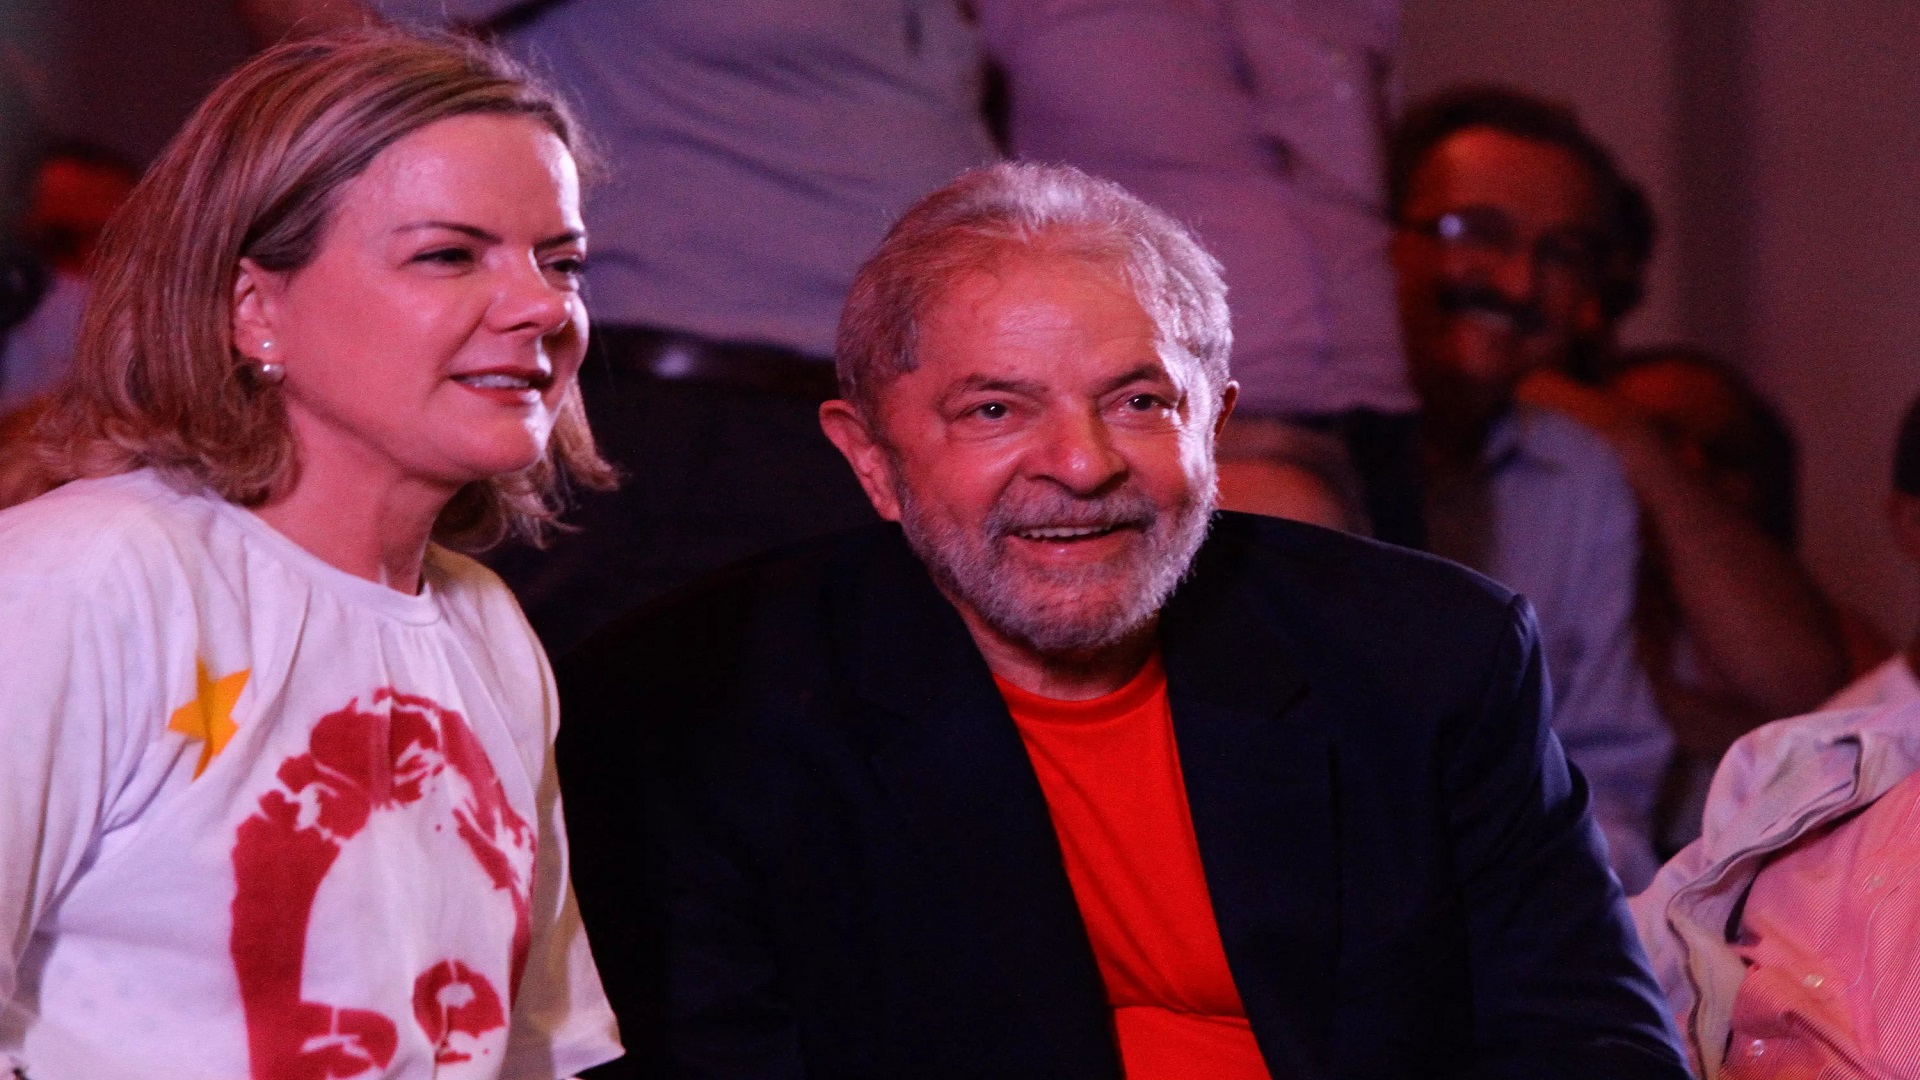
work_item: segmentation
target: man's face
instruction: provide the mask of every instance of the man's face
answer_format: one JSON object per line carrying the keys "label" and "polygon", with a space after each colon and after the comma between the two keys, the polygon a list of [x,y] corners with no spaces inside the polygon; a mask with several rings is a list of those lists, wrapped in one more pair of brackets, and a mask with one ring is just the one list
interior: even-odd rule
{"label": "man's face", "polygon": [[912,545],[973,629],[1040,656],[1089,653],[1119,642],[1148,625],[1186,569],[1203,539],[1214,496],[1213,433],[1233,393],[1209,390],[1196,362],[1157,342],[1156,326],[1116,271],[1070,255],[1018,250],[957,281],[924,313],[917,340],[917,367],[883,388],[865,455],[839,437],[882,517],[901,522]]}
{"label": "man's face", "polygon": [[1411,176],[1393,249],[1399,284],[1399,298],[1412,378],[1428,409],[1446,419],[1488,420],[1507,405],[1520,378],[1537,365],[1561,363],[1577,330],[1597,312],[1597,270],[1604,253],[1601,206],[1592,178],[1578,158],[1560,147],[1485,128],[1466,128],[1438,143]]}
{"label": "man's face", "polygon": [[1644,363],[1617,375],[1608,388],[1636,409],[1683,467],[1733,506],[1750,515],[1756,514],[1760,499],[1759,480],[1741,442],[1745,408],[1735,390],[1722,375],[1699,365],[1678,360]]}

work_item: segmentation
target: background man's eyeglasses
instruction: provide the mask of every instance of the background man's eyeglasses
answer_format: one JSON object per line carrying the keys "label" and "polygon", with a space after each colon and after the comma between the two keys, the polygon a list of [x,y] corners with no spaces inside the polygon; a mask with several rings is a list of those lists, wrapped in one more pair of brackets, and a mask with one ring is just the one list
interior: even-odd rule
{"label": "background man's eyeglasses", "polygon": [[[1490,207],[1471,207],[1448,212],[1429,219],[1407,223],[1402,227],[1425,236],[1451,249],[1509,260],[1523,248],[1523,230],[1506,211]],[[1607,256],[1606,240],[1589,229],[1564,229],[1537,234],[1531,242],[1531,258],[1538,269],[1594,280],[1599,277]]]}

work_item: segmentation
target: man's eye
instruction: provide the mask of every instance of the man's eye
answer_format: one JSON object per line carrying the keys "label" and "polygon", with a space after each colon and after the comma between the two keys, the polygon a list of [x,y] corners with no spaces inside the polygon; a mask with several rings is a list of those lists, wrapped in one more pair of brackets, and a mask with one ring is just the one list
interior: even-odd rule
{"label": "man's eye", "polygon": [[1167,402],[1157,395],[1149,394],[1137,394],[1128,398],[1125,403],[1126,407],[1134,411],[1141,412],[1153,411],[1167,407]]}
{"label": "man's eye", "polygon": [[585,258],[580,256],[564,256],[552,260],[545,264],[546,269],[550,272],[558,273],[571,278],[577,278],[583,274],[585,266]]}
{"label": "man's eye", "polygon": [[1582,236],[1564,234],[1544,236],[1536,244],[1536,258],[1541,264],[1578,274],[1596,273],[1602,261],[1599,243]]}
{"label": "man's eye", "polygon": [[1011,408],[1003,402],[993,401],[975,406],[971,411],[974,415],[987,420],[1002,420],[1011,414]]}

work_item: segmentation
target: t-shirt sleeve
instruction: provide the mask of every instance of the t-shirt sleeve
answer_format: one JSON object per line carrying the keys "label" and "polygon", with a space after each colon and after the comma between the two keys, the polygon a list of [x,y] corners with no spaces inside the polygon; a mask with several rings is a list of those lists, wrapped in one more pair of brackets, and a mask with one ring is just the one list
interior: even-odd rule
{"label": "t-shirt sleeve", "polygon": [[80,870],[140,749],[138,736],[155,721],[154,640],[143,640],[137,627],[152,624],[153,596],[133,582],[71,569],[44,541],[21,546],[17,536],[0,535],[0,583],[0,748],[0,930],[0,1012],[18,993],[22,961],[37,929]]}
{"label": "t-shirt sleeve", "polygon": [[570,884],[565,828],[552,742],[558,705],[551,674],[544,662],[536,662],[542,682],[547,738],[542,750],[537,791],[539,834],[532,895],[532,935],[528,960],[515,1001],[512,1026],[502,1076],[529,1080],[566,1077],[621,1055],[614,1014],[602,988]]}

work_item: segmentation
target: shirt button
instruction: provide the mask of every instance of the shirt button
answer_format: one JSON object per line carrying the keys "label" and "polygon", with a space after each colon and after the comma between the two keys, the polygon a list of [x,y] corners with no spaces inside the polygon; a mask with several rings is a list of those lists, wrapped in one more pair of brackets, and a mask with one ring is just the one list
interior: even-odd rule
{"label": "shirt button", "polygon": [[1820,987],[1824,981],[1823,977],[1817,974],[1807,974],[1802,981],[1804,986],[1811,989],[1816,989]]}
{"label": "shirt button", "polygon": [[1875,873],[1868,876],[1865,880],[1864,884],[1866,888],[1871,889],[1877,888],[1884,884],[1884,876],[1878,873]]}
{"label": "shirt button", "polygon": [[1748,1052],[1749,1056],[1757,1058],[1763,1056],[1766,1048],[1764,1040],[1760,1039],[1753,1039],[1748,1046]]}

